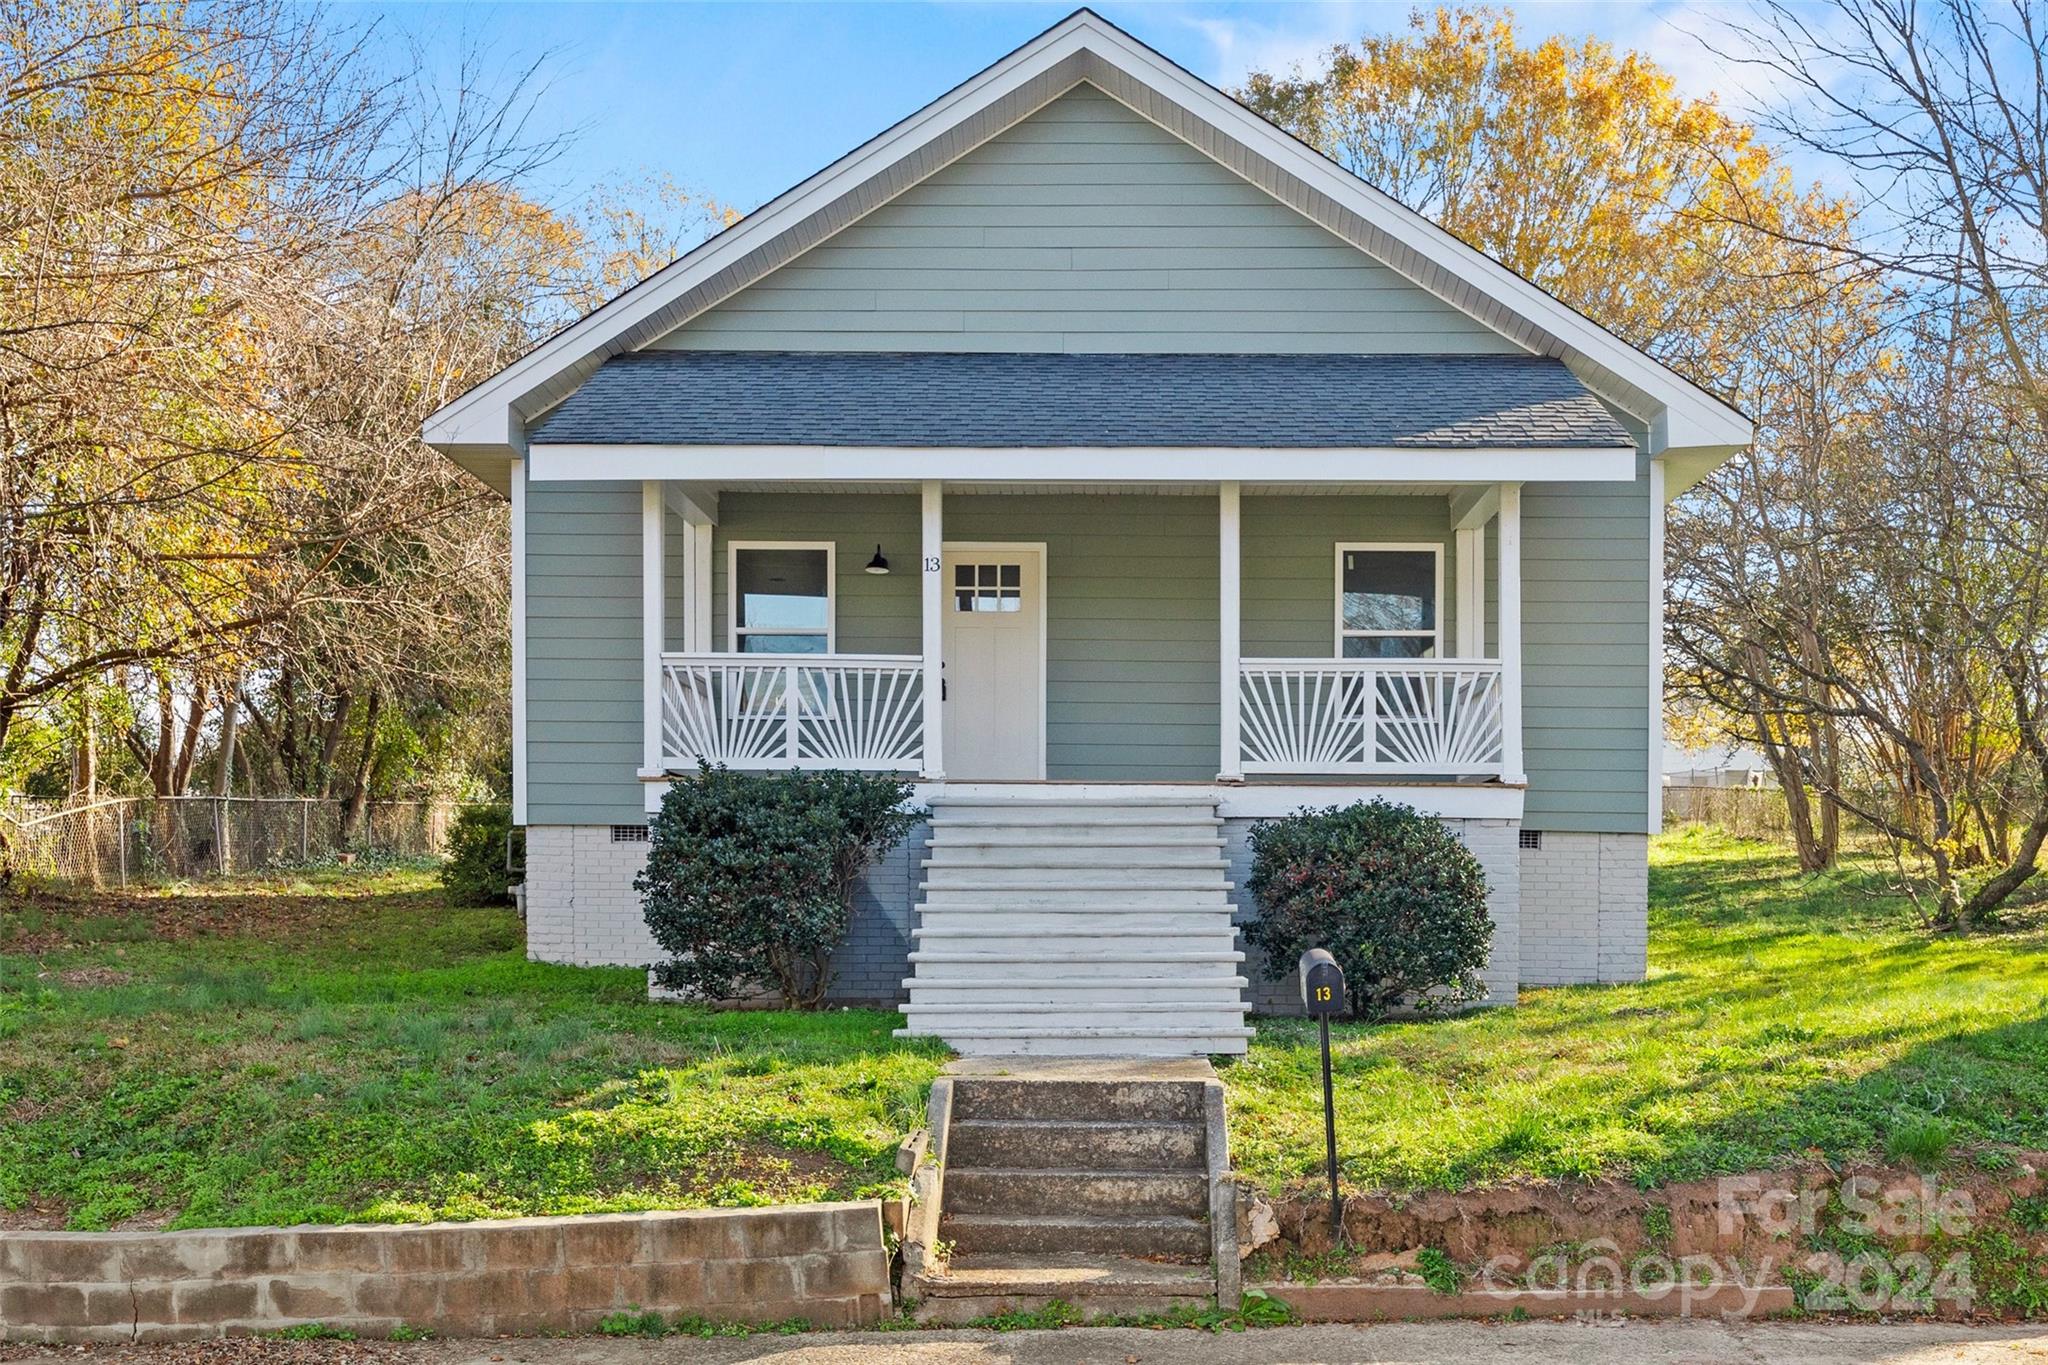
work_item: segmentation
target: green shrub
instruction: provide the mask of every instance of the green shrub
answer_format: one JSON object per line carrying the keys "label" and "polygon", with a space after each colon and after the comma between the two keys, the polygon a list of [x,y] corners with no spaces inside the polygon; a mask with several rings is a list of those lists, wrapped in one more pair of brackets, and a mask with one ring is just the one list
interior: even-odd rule
{"label": "green shrub", "polygon": [[635,882],[653,938],[672,958],[653,967],[657,983],[713,999],[730,999],[764,987],[778,991],[789,1008],[809,1008],[820,1003],[829,984],[829,959],[848,931],[853,886],[864,869],[905,837],[923,814],[906,806],[910,786],[886,775],[834,771],[749,774],[705,765],[696,779],[672,783],[651,826],[648,862]]}
{"label": "green shrub", "polygon": [[1406,998],[1419,1012],[1437,1012],[1480,997],[1493,926],[1487,914],[1485,877],[1477,860],[1442,822],[1402,805],[1376,800],[1340,808],[1310,809],[1254,827],[1249,838],[1254,864],[1248,884],[1260,914],[1245,930],[1246,939],[1265,953],[1265,971],[1274,981],[1287,978],[1303,951],[1327,947],[1343,970],[1352,1013],[1373,1019]]}
{"label": "green shrub", "polygon": [[510,885],[517,879],[507,870],[509,837],[512,865],[521,866],[524,861],[524,830],[512,827],[510,808],[505,806],[465,806],[459,813],[450,832],[448,855],[439,872],[440,882],[458,904],[500,904],[510,902]]}

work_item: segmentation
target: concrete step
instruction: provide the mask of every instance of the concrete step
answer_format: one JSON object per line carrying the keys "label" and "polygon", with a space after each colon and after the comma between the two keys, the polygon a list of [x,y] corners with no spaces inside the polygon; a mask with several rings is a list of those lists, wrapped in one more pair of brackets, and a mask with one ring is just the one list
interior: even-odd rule
{"label": "concrete step", "polygon": [[972,976],[956,979],[904,978],[902,985],[918,1003],[935,1004],[975,1003],[996,1006],[1013,1003],[1080,1004],[1099,1002],[1139,1002],[1159,999],[1208,998],[1223,991],[1238,999],[1249,983],[1243,975],[1203,974],[1151,980],[1076,985],[1070,977],[1022,976]]}
{"label": "concrete step", "polygon": [[966,1036],[1059,1035],[1069,1037],[1121,1036],[1130,1037],[1166,1033],[1178,1037],[1194,1034],[1224,1036],[1243,1026],[1244,1006],[1236,997],[1222,997],[1207,1001],[1154,1002],[1148,1005],[1106,1005],[1087,1008],[1068,1006],[921,1005],[915,1002],[900,1007],[907,1027],[914,1035],[947,1037]]}
{"label": "concrete step", "polygon": [[1124,871],[1149,867],[1169,871],[1227,872],[1229,866],[1216,845],[1190,842],[1178,847],[1149,840],[1143,844],[1107,845],[962,845],[948,842],[934,845],[922,865],[925,869],[948,868],[1114,869]]}
{"label": "concrete step", "polygon": [[[1097,981],[1180,979],[1190,967],[1235,967],[1246,959],[1244,952],[1143,945],[1135,942],[1113,961],[1061,957],[1057,967],[1074,985]],[[989,969],[1010,965],[1042,970],[1049,965],[1046,943],[1040,942],[1029,952],[1005,951],[1001,952],[946,949],[916,949],[908,955],[917,980],[945,981],[949,974],[941,971],[928,976],[926,968],[961,967],[974,969],[952,977],[988,975]]]}
{"label": "concrete step", "polygon": [[[1120,960],[1136,946],[1148,945],[1161,937],[1157,930],[1124,928],[1110,922],[1066,931],[1051,927],[1033,928],[1017,932],[945,929],[927,933],[923,930],[913,931],[919,947],[940,950],[952,947],[982,951],[1036,952],[1044,963],[1096,959],[1106,954]],[[1205,933],[1175,933],[1172,938],[1186,948],[1205,946],[1221,950],[1234,944],[1227,921]]]}
{"label": "concrete step", "polygon": [[1021,863],[1007,866],[927,865],[921,889],[978,890],[1036,890],[1070,892],[1124,893],[1139,888],[1155,891],[1227,892],[1235,886],[1223,876],[1227,866],[1219,860],[1212,867],[1199,867],[1138,864],[1073,867],[1045,866]]}
{"label": "concrete step", "polygon": [[1095,1217],[1203,1217],[1209,1209],[1206,1173],[1187,1171],[1116,1171],[950,1166],[944,1185],[945,1210],[955,1214],[995,1214],[1045,1216],[1071,1214]]}
{"label": "concrete step", "polygon": [[1106,1118],[1075,1121],[1005,1117],[955,1118],[951,1125],[947,1158],[949,1170],[986,1167],[1063,1169],[1084,1168],[1099,1171],[1168,1170],[1203,1173],[1205,1128],[1193,1120],[1129,1120]]}
{"label": "concrete step", "polygon": [[988,1029],[973,1033],[950,1031],[944,1035],[931,1035],[908,1028],[893,1031],[896,1037],[941,1036],[958,1056],[977,1058],[1066,1059],[1164,1059],[1246,1055],[1251,1028],[1204,1035],[1191,1030],[1114,1030]]}
{"label": "concrete step", "polygon": [[1035,798],[941,795],[929,803],[935,815],[992,812],[1014,821],[1055,812],[1084,817],[1097,811],[1106,813],[1137,812],[1215,816],[1217,801],[1211,797],[1175,795],[1143,796],[1132,795],[1072,797],[1053,795]]}
{"label": "concrete step", "polygon": [[1209,1230],[1205,1219],[1175,1216],[1102,1218],[1081,1215],[1039,1216],[1007,1214],[947,1214],[941,1220],[940,1235],[951,1242],[957,1252],[1084,1253],[1140,1257],[1205,1265],[1210,1257]]}
{"label": "concrete step", "polygon": [[[961,937],[994,937],[999,940],[1034,936],[1041,943],[1076,937],[1132,937],[1218,943],[1216,948],[1235,948],[1235,929],[1228,911],[1215,911],[1209,915],[1146,915],[1137,911],[1125,915],[1052,911],[927,911],[912,935],[937,949],[941,939]],[[1068,954],[1047,951],[1047,966],[1052,966]]]}
{"label": "concrete step", "polygon": [[955,1080],[953,1114],[956,1121],[1025,1120],[1040,1123],[1163,1122],[1204,1123],[1206,1080],[1165,1078],[1154,1075],[1113,1074],[1106,1079],[1028,1074],[1014,1076],[977,1074]]}
{"label": "concrete step", "polygon": [[1211,909],[1230,904],[1224,884],[1212,883],[1207,887],[1162,889],[1155,885],[1115,887],[1059,888],[993,885],[925,884],[919,886],[921,905],[942,908],[971,909],[1055,909],[1078,910],[1146,909],[1171,911],[1190,908]]}
{"label": "concrete step", "polygon": [[942,837],[925,841],[933,848],[975,850],[1056,849],[1070,851],[1130,849],[1219,850],[1227,845],[1209,825],[1172,823],[1140,826],[1122,825],[1031,826],[989,825],[947,826]]}
{"label": "concrete step", "polygon": [[906,1287],[919,1301],[917,1315],[921,1320],[956,1325],[999,1314],[1040,1309],[1055,1299],[1074,1305],[1089,1316],[1159,1314],[1212,1301],[1216,1290],[1209,1267],[1117,1257],[1070,1254],[957,1253],[943,1274],[917,1277]]}

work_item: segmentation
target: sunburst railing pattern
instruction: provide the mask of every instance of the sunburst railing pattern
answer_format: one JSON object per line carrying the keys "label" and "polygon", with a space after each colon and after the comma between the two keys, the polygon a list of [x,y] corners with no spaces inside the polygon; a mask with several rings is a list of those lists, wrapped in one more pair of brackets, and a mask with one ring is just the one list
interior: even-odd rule
{"label": "sunburst railing pattern", "polygon": [[1289,774],[1496,775],[1502,768],[1502,683],[1500,663],[1480,660],[1246,659],[1239,668],[1240,748],[1245,773]]}
{"label": "sunburst railing pattern", "polygon": [[664,767],[689,769],[701,759],[738,768],[810,767],[912,772],[921,766],[924,747],[923,677],[920,657],[865,655],[791,656],[721,654],[664,654],[662,661],[662,734]]}

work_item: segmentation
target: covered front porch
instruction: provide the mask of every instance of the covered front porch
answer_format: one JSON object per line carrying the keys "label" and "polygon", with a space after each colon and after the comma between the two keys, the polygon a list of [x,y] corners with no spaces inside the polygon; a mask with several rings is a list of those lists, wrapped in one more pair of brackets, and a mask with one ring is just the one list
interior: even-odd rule
{"label": "covered front porch", "polygon": [[906,482],[642,481],[645,778],[653,801],[666,777],[708,761],[741,768],[836,767],[899,772],[930,788],[968,783],[1213,784],[1415,780],[1516,785],[1522,781],[1520,483],[1059,484],[1019,485],[934,479]]}

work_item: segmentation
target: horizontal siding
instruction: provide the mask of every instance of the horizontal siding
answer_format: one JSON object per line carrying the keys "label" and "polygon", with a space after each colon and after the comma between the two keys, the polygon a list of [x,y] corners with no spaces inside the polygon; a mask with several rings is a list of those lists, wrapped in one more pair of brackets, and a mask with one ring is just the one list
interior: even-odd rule
{"label": "horizontal siding", "polygon": [[529,822],[536,825],[637,823],[644,819],[636,773],[641,760],[642,693],[640,677],[640,489],[638,483],[529,483],[526,499],[527,675],[526,766]]}
{"label": "horizontal siding", "polygon": [[1442,609],[1445,652],[1450,653],[1455,640],[1456,555],[1447,499],[1440,497],[1364,496],[1274,496],[1243,498],[1241,508],[1243,577],[1241,653],[1247,657],[1328,657],[1334,653],[1336,636],[1335,545],[1352,542],[1428,543],[1444,546]]}
{"label": "horizontal siding", "polygon": [[[835,545],[836,649],[840,653],[917,654],[921,649],[919,567],[921,530],[920,502],[916,495],[824,494],[727,494],[721,499],[713,562],[713,650],[729,650],[729,546],[736,541],[829,541]],[[892,568],[888,575],[869,575],[864,568],[879,543]]]}
{"label": "horizontal siding", "polygon": [[[1650,829],[1648,801],[1649,745],[1654,724],[1649,701],[1649,490],[1645,471],[1632,483],[1525,485],[1523,495],[1525,758],[1530,782],[1523,819],[1531,829],[1642,834]],[[1640,443],[1645,435],[1635,420],[1621,417]]]}
{"label": "horizontal siding", "polygon": [[688,349],[888,350],[1129,352],[1512,353],[1520,348],[1370,258],[1097,90],[1084,84],[654,345]]}

